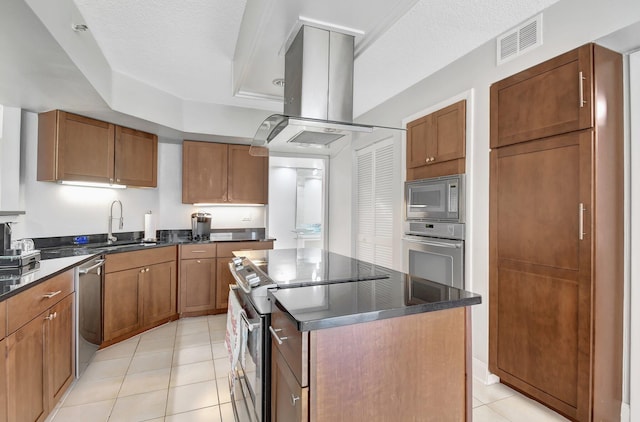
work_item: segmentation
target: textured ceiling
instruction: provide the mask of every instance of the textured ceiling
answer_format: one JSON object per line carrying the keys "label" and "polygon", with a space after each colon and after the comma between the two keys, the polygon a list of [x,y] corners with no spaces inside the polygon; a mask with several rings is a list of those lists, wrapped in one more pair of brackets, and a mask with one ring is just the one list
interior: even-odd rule
{"label": "textured ceiling", "polygon": [[[357,116],[558,0],[404,0],[392,2],[387,0],[325,0],[321,2],[310,0],[191,0],[187,2],[172,0],[74,0],[102,52],[113,70],[186,100],[243,106],[236,98],[261,98],[265,100],[263,108],[274,109],[273,101],[280,101],[283,91],[272,84],[272,79],[283,77],[284,55],[287,40],[303,19],[353,33],[356,37],[355,112]],[[241,31],[247,42],[237,45]],[[260,102],[251,105],[261,108]]]}
{"label": "textured ceiling", "polygon": [[[359,116],[557,1],[553,0],[438,0],[179,0],[13,0],[0,2],[0,53],[4,60],[0,67],[0,101],[37,112],[55,108],[63,109],[92,117],[108,119],[142,129],[155,125],[174,131],[176,138],[234,137],[251,138],[264,118],[274,112],[282,112],[282,89],[273,85],[271,81],[284,75],[284,52],[288,41],[302,23],[332,28],[355,35],[356,49],[354,80],[354,118]],[[72,31],[71,25],[85,22],[90,30],[81,33]]]}

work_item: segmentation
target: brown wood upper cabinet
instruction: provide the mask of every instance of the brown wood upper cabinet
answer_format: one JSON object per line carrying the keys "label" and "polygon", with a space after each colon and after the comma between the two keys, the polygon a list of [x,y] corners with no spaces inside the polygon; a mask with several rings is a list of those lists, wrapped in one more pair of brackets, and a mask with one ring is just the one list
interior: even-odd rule
{"label": "brown wood upper cabinet", "polygon": [[257,157],[249,155],[249,146],[241,145],[191,141],[183,141],[183,174],[182,203],[215,203],[268,204],[268,157]]}
{"label": "brown wood upper cabinet", "polygon": [[[576,421],[620,421],[620,404],[622,399],[623,271],[623,197],[622,58],[618,53],[590,44],[496,83],[491,89],[491,137],[492,141],[490,183],[489,368],[505,383]],[[591,110],[583,122],[576,80],[566,75],[579,73],[584,66],[585,108],[592,108],[589,98],[596,97],[607,107],[606,112],[590,128]],[[502,100],[520,98],[505,107]],[[593,94],[587,92],[592,84],[596,87]],[[551,83],[559,90],[556,98]]]}
{"label": "brown wood upper cabinet", "polygon": [[594,98],[593,93],[594,86],[593,75],[593,45],[585,45],[491,85],[491,125],[490,146],[493,148],[593,127]]}
{"label": "brown wood upper cabinet", "polygon": [[462,100],[428,115],[422,117],[407,124],[407,180],[414,180],[422,178],[441,176],[452,174],[465,173],[466,125],[466,100]]}
{"label": "brown wood upper cabinet", "polygon": [[37,181],[74,181],[116,184],[139,187],[157,187],[157,136],[93,119],[57,110],[39,114]]}

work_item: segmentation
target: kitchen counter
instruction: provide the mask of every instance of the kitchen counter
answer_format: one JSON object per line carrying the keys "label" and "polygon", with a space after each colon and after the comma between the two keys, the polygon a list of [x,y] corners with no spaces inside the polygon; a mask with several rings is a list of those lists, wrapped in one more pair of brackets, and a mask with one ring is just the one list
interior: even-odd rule
{"label": "kitchen counter", "polygon": [[41,260],[37,268],[17,278],[13,277],[9,278],[9,269],[0,270],[0,301],[3,301],[12,296],[68,270],[84,263],[93,258],[97,254],[86,254],[84,255],[45,260]]}
{"label": "kitchen counter", "polygon": [[390,278],[288,289],[271,290],[269,294],[276,304],[280,306],[296,325],[299,331],[307,331],[341,326],[434,311],[481,304],[481,296],[470,292],[391,270],[387,270]]}

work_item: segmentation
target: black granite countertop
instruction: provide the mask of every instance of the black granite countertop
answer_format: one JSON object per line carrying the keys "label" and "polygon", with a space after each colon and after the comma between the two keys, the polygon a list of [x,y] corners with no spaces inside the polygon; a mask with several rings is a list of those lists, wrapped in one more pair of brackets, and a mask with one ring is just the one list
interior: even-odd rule
{"label": "black granite countertop", "polygon": [[7,268],[0,269],[0,301],[4,301],[8,298],[37,284],[86,262],[92,259],[97,254],[84,254],[86,255],[73,256],[39,261],[35,267],[25,271],[17,277],[12,272],[13,269]]}
{"label": "black granite countertop", "polygon": [[390,278],[382,279],[286,289],[270,290],[269,295],[276,305],[285,311],[300,331],[306,331],[348,325],[401,316],[480,304],[481,296],[470,292],[395,271],[389,270]]}

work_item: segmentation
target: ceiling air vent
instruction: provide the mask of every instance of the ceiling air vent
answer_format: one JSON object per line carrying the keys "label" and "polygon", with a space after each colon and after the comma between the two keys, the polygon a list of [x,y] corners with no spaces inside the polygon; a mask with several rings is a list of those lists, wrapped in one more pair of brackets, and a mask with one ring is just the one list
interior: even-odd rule
{"label": "ceiling air vent", "polygon": [[497,38],[497,65],[502,64],[531,50],[542,44],[542,13],[533,18],[508,31]]}

